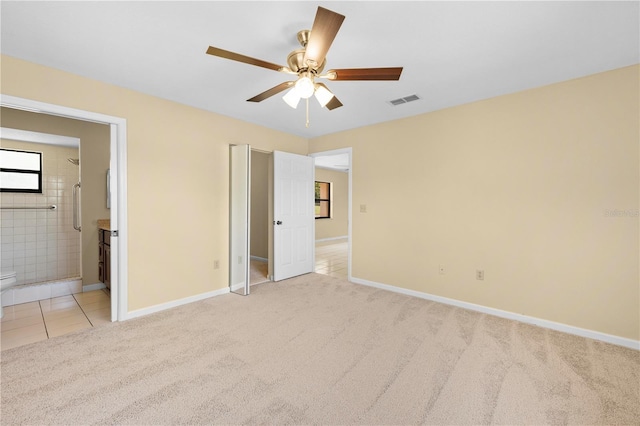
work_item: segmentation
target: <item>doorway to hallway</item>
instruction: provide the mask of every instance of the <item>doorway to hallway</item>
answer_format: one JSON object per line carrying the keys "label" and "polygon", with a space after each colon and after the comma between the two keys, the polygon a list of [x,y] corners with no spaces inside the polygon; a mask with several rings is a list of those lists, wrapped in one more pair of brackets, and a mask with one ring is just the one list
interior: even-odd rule
{"label": "doorway to hallway", "polygon": [[[351,276],[352,240],[352,148],[344,148],[335,150],[319,152],[310,154],[315,159],[316,184],[324,179],[328,183],[330,195],[329,208],[325,209],[330,214],[319,217],[316,210],[316,222],[315,261],[314,266],[315,272],[343,278],[349,280]],[[319,200],[316,193],[316,209],[320,203],[321,213],[323,200]],[[338,179],[336,175],[343,175]]]}
{"label": "doorway to hallway", "polygon": [[316,243],[315,272],[321,274],[327,275],[340,278],[348,279],[348,238],[343,238],[345,239],[318,242]]}

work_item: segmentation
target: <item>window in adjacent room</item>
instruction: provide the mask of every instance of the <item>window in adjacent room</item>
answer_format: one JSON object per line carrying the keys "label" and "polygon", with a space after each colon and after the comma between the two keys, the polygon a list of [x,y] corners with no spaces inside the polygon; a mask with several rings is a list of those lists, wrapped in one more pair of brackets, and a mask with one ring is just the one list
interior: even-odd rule
{"label": "window in adjacent room", "polygon": [[315,219],[331,218],[331,199],[332,195],[331,186],[332,186],[330,182],[323,182],[315,181]]}
{"label": "window in adjacent room", "polygon": [[42,152],[37,152],[4,149],[0,149],[0,192],[33,193],[42,193]]}

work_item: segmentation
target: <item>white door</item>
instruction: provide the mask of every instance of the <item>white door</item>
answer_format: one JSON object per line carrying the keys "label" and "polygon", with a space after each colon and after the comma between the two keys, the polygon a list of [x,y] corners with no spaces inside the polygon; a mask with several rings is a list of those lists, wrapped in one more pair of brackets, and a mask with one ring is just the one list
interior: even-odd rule
{"label": "white door", "polygon": [[313,272],[315,244],[314,175],[314,159],[310,157],[282,152],[274,151],[273,155],[274,163],[274,181],[273,242],[274,246],[273,277],[274,281],[278,281],[307,273]]}
{"label": "white door", "polygon": [[229,239],[230,243],[229,252],[229,277],[230,291],[242,295],[248,295],[250,290],[250,275],[249,271],[250,263],[249,255],[250,251],[250,224],[249,220],[250,214],[250,145],[230,145],[230,207],[229,226],[230,232]]}

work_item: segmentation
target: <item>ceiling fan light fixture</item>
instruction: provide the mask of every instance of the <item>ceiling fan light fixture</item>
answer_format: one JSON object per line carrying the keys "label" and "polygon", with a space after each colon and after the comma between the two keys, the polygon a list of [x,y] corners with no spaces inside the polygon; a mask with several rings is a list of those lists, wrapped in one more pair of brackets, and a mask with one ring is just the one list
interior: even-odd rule
{"label": "ceiling fan light fixture", "polygon": [[325,87],[320,85],[316,85],[316,87],[315,96],[319,103],[321,107],[325,107],[330,100],[334,97],[334,94],[326,88]]}
{"label": "ceiling fan light fixture", "polygon": [[283,96],[283,100],[291,107],[295,109],[296,109],[299,102],[301,98],[297,92],[296,88],[295,87],[290,90]]}
{"label": "ceiling fan light fixture", "polygon": [[297,80],[295,84],[295,88],[299,97],[303,99],[307,99],[313,95],[315,90],[315,86],[312,79],[305,75],[301,77]]}

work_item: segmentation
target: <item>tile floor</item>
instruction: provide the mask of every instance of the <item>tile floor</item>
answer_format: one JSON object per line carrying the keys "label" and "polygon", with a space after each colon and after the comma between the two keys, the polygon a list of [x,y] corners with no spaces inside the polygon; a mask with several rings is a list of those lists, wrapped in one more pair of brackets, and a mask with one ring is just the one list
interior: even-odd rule
{"label": "tile floor", "polygon": [[1,336],[1,350],[9,349],[15,347],[58,336],[75,331],[110,323],[110,298],[107,290],[96,290],[88,292],[58,297],[39,301],[4,307],[4,316],[0,322]]}
{"label": "tile floor", "polygon": [[347,239],[340,239],[316,243],[315,266],[315,273],[324,274],[347,279],[348,271],[348,244]]}

